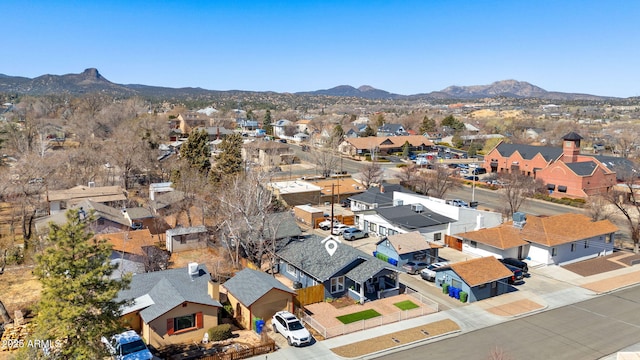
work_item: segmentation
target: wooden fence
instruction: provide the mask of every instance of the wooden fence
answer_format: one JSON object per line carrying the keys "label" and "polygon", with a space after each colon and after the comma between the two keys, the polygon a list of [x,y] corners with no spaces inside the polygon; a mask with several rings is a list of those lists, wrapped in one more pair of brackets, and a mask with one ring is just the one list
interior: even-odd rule
{"label": "wooden fence", "polygon": [[203,357],[198,358],[197,360],[235,360],[244,359],[255,356],[269,353],[274,352],[276,347],[275,342],[272,341],[266,344],[263,344],[248,348],[244,349],[235,350],[225,353],[216,354],[210,355]]}
{"label": "wooden fence", "polygon": [[296,307],[301,307],[307,305],[324,301],[324,284],[319,284],[317,285],[296,290],[297,295],[295,300],[296,304],[295,303]]}

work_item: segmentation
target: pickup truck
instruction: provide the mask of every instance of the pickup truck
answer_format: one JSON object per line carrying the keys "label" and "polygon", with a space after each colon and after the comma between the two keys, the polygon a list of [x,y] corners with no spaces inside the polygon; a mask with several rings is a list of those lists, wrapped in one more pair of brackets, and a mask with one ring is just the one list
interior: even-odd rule
{"label": "pickup truck", "polygon": [[154,358],[144,342],[138,334],[133,329],[119,334],[112,336],[111,340],[109,340],[103,336],[100,340],[107,348],[113,359],[118,360],[150,360]]}
{"label": "pickup truck", "polygon": [[332,221],[329,219],[323,221],[318,224],[318,227],[323,230],[328,230],[332,228],[333,227],[336,227],[343,224],[337,220],[333,220],[333,226],[332,225]]}

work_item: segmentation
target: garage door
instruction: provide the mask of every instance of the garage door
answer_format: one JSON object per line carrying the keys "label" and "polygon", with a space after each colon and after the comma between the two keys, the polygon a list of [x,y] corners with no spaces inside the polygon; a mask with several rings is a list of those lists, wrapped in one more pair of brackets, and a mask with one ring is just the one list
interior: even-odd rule
{"label": "garage door", "polygon": [[259,318],[266,320],[270,319],[276,312],[283,310],[288,310],[288,303],[287,299],[283,299],[272,302],[262,304],[262,303],[252,305],[252,315]]}

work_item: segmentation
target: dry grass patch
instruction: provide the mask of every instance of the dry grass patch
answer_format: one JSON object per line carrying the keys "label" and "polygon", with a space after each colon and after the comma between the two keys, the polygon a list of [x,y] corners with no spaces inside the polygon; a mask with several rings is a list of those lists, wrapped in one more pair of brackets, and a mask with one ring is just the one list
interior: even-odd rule
{"label": "dry grass patch", "polygon": [[1,298],[9,313],[13,317],[14,310],[21,310],[33,306],[40,299],[42,288],[40,281],[31,273],[33,267],[27,267],[16,269],[6,268],[4,274],[0,275],[0,290]]}
{"label": "dry grass patch", "polygon": [[460,328],[453,320],[447,319],[439,321],[381,336],[350,344],[331,349],[336,354],[340,356],[350,358],[362,356],[371,353],[411,343],[417,341],[426,339],[460,330]]}

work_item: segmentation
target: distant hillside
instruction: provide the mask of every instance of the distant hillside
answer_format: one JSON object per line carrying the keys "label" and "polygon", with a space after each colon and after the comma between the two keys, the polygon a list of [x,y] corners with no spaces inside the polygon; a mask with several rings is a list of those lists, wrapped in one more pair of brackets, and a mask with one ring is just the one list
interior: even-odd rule
{"label": "distant hillside", "polygon": [[329,89],[305,92],[300,92],[293,94],[283,93],[243,91],[238,90],[228,91],[219,91],[188,87],[184,88],[161,87],[133,84],[125,85],[112,83],[101,75],[96,68],[89,68],[78,74],[54,75],[43,75],[32,79],[24,77],[0,74],[0,92],[36,95],[42,95],[56,93],[67,93],[75,95],[98,92],[115,96],[126,97],[135,95],[139,96],[163,98],[199,98],[225,95],[230,97],[245,96],[263,97],[266,102],[274,95],[287,97],[292,96],[314,96],[347,97],[377,100],[457,100],[503,97],[514,98],[536,98],[550,100],[604,100],[617,98],[583,94],[551,92],[526,82],[513,80],[498,81],[488,85],[464,86],[451,86],[439,91],[413,95],[399,95],[365,85],[357,88],[347,85],[342,85]]}

